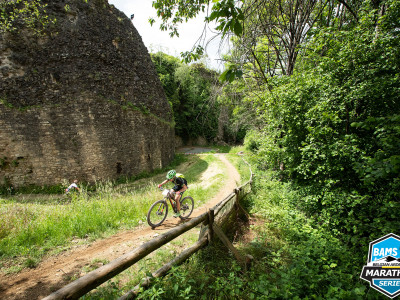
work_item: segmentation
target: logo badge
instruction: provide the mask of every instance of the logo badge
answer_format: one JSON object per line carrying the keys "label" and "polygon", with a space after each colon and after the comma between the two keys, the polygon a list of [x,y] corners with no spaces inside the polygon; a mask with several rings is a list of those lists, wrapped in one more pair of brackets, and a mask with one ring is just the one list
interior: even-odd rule
{"label": "logo badge", "polygon": [[391,298],[397,297],[400,293],[400,237],[392,233],[389,234],[370,243],[368,257],[367,265],[363,267],[363,269],[360,278],[369,282],[371,287]]}

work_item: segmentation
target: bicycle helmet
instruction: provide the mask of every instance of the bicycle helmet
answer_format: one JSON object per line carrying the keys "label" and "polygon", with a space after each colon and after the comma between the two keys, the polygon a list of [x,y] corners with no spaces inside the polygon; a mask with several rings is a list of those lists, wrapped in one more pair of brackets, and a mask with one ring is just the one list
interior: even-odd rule
{"label": "bicycle helmet", "polygon": [[176,176],[176,171],[175,170],[171,170],[167,173],[166,177],[167,179],[171,179]]}

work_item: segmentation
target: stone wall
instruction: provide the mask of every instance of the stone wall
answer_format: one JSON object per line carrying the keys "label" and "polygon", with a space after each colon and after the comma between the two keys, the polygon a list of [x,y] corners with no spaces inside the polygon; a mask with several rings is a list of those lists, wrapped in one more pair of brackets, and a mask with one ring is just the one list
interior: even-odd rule
{"label": "stone wall", "polygon": [[127,17],[104,0],[53,0],[48,2],[47,13],[58,21],[39,37],[23,29],[17,33],[0,36],[0,184],[19,186],[34,184],[39,185],[60,183],[63,179],[70,180],[76,178],[83,181],[110,179],[163,167],[174,158],[174,133],[171,110],[147,50],[143,44],[140,36]]}

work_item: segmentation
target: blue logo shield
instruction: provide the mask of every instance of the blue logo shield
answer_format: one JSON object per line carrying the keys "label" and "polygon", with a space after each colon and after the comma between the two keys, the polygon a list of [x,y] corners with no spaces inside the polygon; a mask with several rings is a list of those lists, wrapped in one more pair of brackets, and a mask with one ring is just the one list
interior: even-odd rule
{"label": "blue logo shield", "polygon": [[363,267],[360,277],[369,282],[371,287],[391,298],[397,297],[400,293],[400,237],[392,233],[387,235],[370,243],[367,265]]}

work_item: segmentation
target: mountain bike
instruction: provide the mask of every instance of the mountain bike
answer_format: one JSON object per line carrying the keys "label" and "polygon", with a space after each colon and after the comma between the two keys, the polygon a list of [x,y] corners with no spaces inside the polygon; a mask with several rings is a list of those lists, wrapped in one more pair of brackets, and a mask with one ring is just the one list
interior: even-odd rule
{"label": "mountain bike", "polygon": [[[175,214],[177,211],[175,199],[175,193],[171,190],[160,188],[164,197],[164,199],[156,201],[150,208],[147,214],[147,221],[149,225],[153,228],[159,226],[163,223],[167,216],[168,212],[168,199]],[[182,192],[180,200],[180,209],[181,207],[180,214],[181,212],[180,218],[183,220],[189,218],[193,211],[194,206],[194,202],[193,198],[189,196],[183,197]]]}

